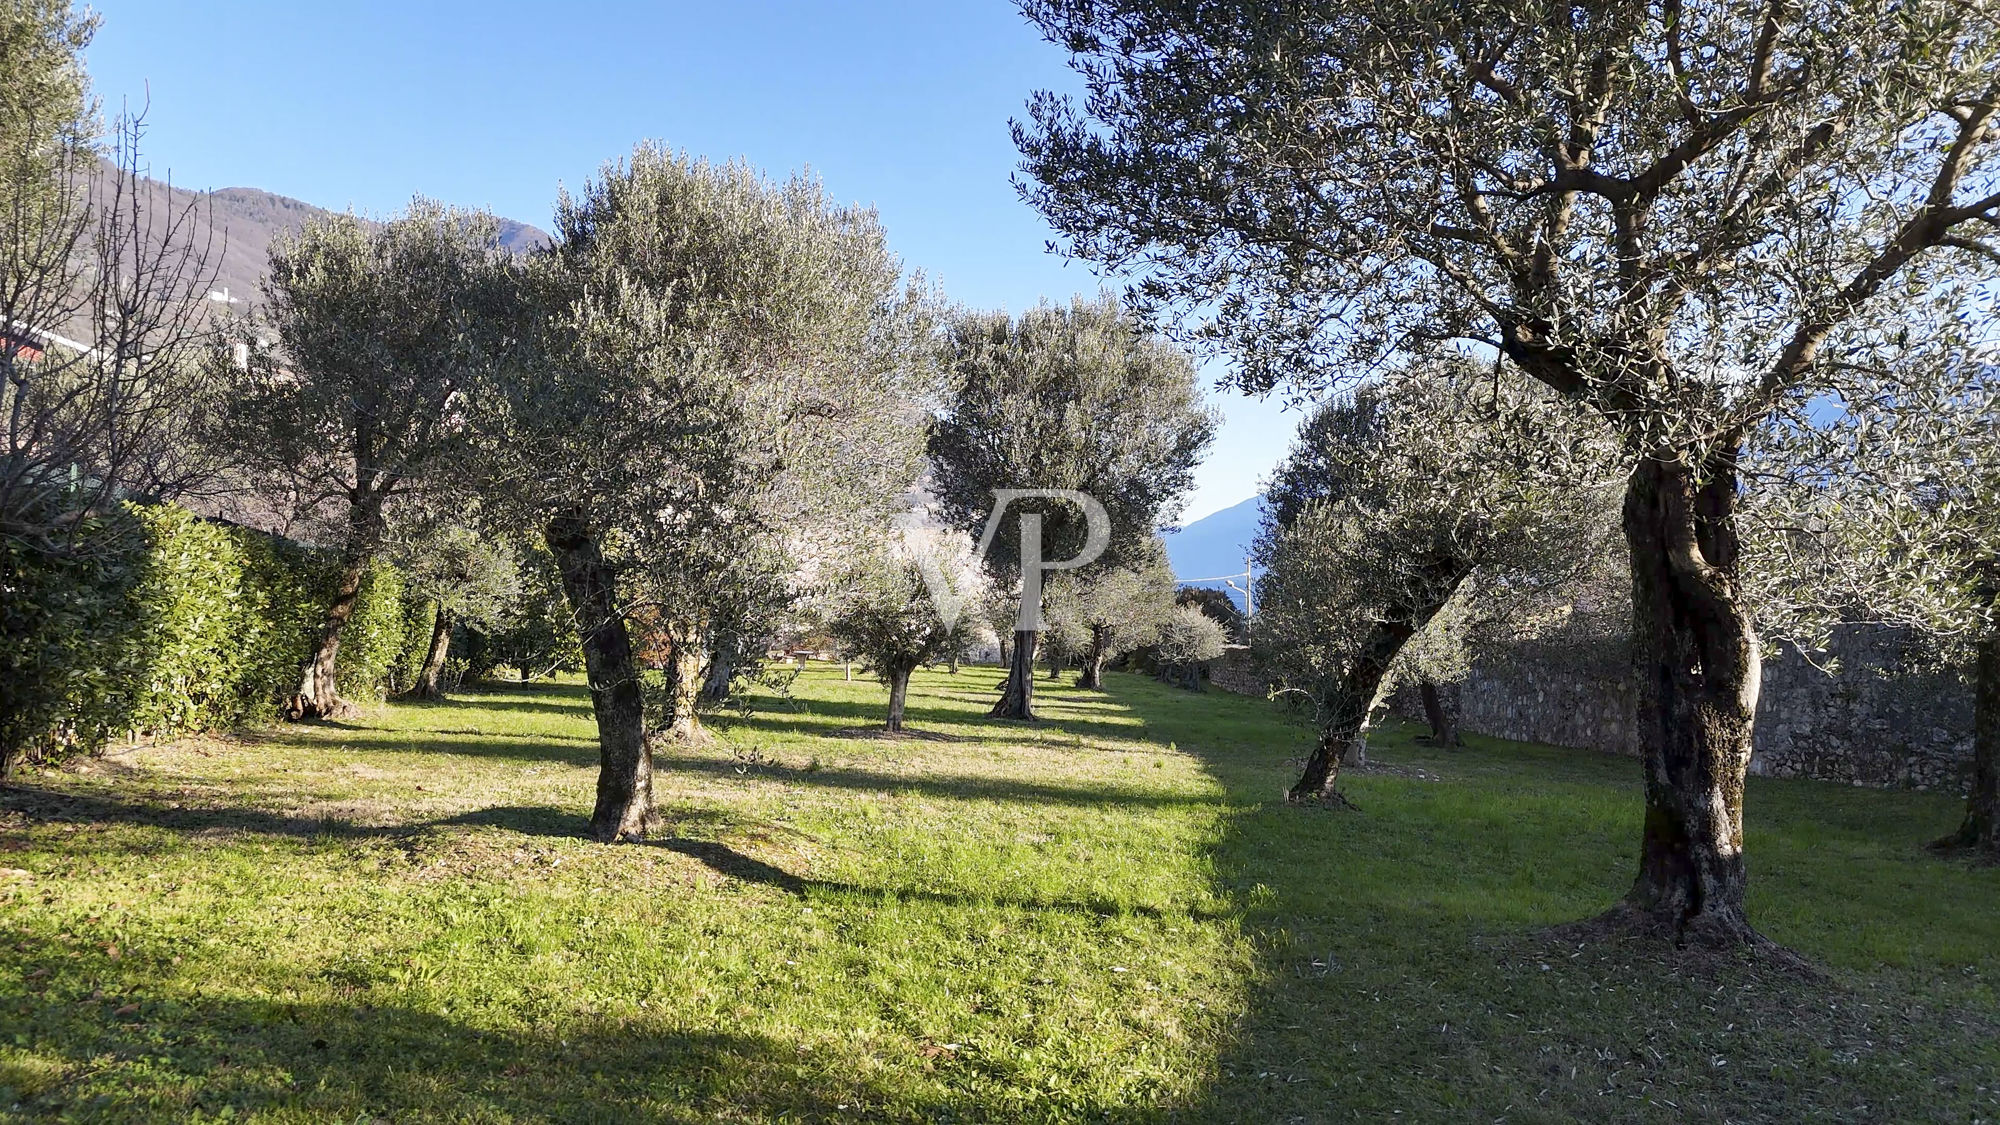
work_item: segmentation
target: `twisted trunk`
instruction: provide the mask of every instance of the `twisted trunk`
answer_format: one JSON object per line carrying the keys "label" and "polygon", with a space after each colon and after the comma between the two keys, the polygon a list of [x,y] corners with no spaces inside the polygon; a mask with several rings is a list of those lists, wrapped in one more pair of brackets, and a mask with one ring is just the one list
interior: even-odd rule
{"label": "twisted trunk", "polygon": [[1645,774],[1645,810],[1639,870],[1632,889],[1605,920],[1686,943],[1715,947],[1762,941],[1746,920],[1743,844],[1743,799],[1760,678],[1760,649],[1736,582],[1740,548],[1735,525],[1736,453],[1732,443],[1696,471],[1683,460],[1644,459],[1628,483],[1623,519],[1631,557],[1638,742]]}
{"label": "twisted trunk", "polygon": [[580,512],[570,512],[550,520],[545,538],[559,565],[565,593],[578,625],[600,745],[600,768],[591,823],[592,835],[602,843],[642,839],[659,824],[653,803],[652,762],[638,672],[627,627],[617,600],[614,568],[603,558],[594,530]]}
{"label": "twisted trunk", "polygon": [[1458,746],[1462,744],[1459,734],[1444,704],[1437,684],[1427,677],[1420,681],[1419,692],[1427,723],[1431,729],[1430,740],[1433,744],[1445,746]]}
{"label": "twisted trunk", "polygon": [[441,697],[441,676],[448,657],[451,635],[450,615],[443,604],[439,603],[436,608],[431,639],[416,682],[409,694],[418,698],[435,699]]}
{"label": "twisted trunk", "polygon": [[1010,657],[1008,678],[1003,686],[1001,698],[989,712],[989,717],[1023,720],[1033,720],[1034,658],[1039,635],[1032,631],[1018,630],[1014,634]]}
{"label": "twisted trunk", "polygon": [[1320,698],[1320,732],[1302,775],[1288,793],[1293,801],[1336,797],[1338,773],[1342,765],[1366,765],[1366,738],[1380,704],[1389,666],[1420,625],[1404,620],[1376,622],[1372,627],[1348,672]]}
{"label": "twisted trunk", "polygon": [[318,636],[301,669],[298,690],[280,708],[281,715],[290,720],[334,718],[353,709],[339,697],[336,670],[341,634],[357,606],[360,589],[382,533],[383,498],[372,492],[358,492],[350,497],[348,526],[335,593],[324,614]]}
{"label": "twisted trunk", "polygon": [[1965,818],[1959,830],[1937,843],[1943,848],[1972,849],[1989,858],[2000,859],[2000,628],[1989,629],[1978,645],[1974,675],[1974,769]]}

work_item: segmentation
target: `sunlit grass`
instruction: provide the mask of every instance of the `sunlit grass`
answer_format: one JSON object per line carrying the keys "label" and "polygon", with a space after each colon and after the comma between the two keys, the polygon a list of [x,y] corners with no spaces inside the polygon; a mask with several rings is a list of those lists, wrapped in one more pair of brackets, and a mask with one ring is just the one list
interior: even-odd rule
{"label": "sunlit grass", "polygon": [[501,685],[439,705],[391,705],[356,722],[126,752],[76,772],[36,775],[1,797],[0,1110],[28,1118],[318,1121],[1219,1120],[1682,1120],[1969,1120],[2000,1115],[1994,981],[2000,962],[2000,874],[1936,861],[1915,846],[1951,824],[1950,797],[1762,781],[1750,793],[1755,919],[1826,968],[1823,979],[1656,957],[1650,950],[1556,948],[1539,931],[1608,906],[1631,875],[1638,808],[1632,761],[1480,740],[1463,752],[1423,748],[1398,728],[1377,741],[1379,768],[1348,780],[1358,814],[1289,808],[1278,799],[1303,736],[1261,702],[1112,676],[1108,694],[1042,684],[1037,726],[987,722],[995,669],[918,675],[909,720],[930,738],[879,739],[883,689],[819,665],[790,694],[712,721],[712,743],[662,747],[658,791],[669,825],[655,844],[609,848],[583,841],[597,753],[583,693],[575,684]]}

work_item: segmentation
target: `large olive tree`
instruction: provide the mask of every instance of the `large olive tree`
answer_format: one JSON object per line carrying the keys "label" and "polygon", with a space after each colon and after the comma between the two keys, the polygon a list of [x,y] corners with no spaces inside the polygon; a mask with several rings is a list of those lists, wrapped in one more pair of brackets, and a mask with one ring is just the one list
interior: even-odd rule
{"label": "large olive tree", "polygon": [[1188,332],[1236,358],[1235,377],[1248,388],[1334,383],[1415,340],[1482,340],[1526,373],[1612,422],[1635,460],[1623,513],[1634,592],[1635,677],[1646,802],[1637,879],[1606,923],[1708,944],[1757,941],[1744,909],[1742,802],[1758,689],[1759,646],[1741,587],[1736,503],[1738,450],[1748,429],[1895,330],[1901,298],[2000,259],[1989,240],[2000,212],[1995,153],[2000,34],[1993,5],[1952,0],[1658,0],[1581,4],[1523,0],[1218,4],[1202,0],[1023,0],[1028,15],[1073,54],[1088,91],[1081,102],[1040,94],[1016,136],[1026,156],[1027,192],[1083,258],[1136,272],[1141,302],[1192,313]]}
{"label": "large olive tree", "polygon": [[516,345],[513,301],[516,265],[500,245],[494,219],[418,199],[403,215],[377,227],[350,216],[325,216],[272,244],[262,316],[276,335],[276,349],[253,348],[236,376],[221,436],[236,460],[266,480],[282,486],[301,510],[323,518],[341,556],[333,587],[321,592],[320,626],[283,714],[295,719],[332,716],[344,710],[334,670],[342,632],[356,605],[363,577],[383,545],[394,505],[415,493],[459,488],[459,466],[470,436],[463,417],[466,391],[498,371]]}
{"label": "large olive tree", "polygon": [[[1003,489],[1054,489],[1080,491],[1102,506],[1110,521],[1110,548],[1096,565],[1115,567],[1140,551],[1177,512],[1197,463],[1213,437],[1216,416],[1203,404],[1194,366],[1186,353],[1140,327],[1118,301],[1109,296],[1062,305],[1044,304],[1019,316],[972,314],[957,320],[946,332],[946,365],[956,389],[930,436],[931,485],[946,520],[980,539]],[[998,586],[1007,587],[1022,579],[1022,516],[1039,518],[1041,560],[1056,562],[1078,558],[1088,538],[1088,515],[1073,502],[1058,498],[1017,498],[999,513],[984,559]],[[1019,616],[1009,650],[1009,675],[992,716],[1032,720],[1033,664],[1040,629],[1020,627],[1039,619]]]}
{"label": "large olive tree", "polygon": [[817,182],[801,177],[778,183],[741,164],[715,165],[646,145],[559,204],[555,247],[532,268],[522,306],[531,311],[533,355],[496,388],[499,417],[485,420],[495,481],[487,494],[538,528],[557,562],[585,655],[602,757],[592,834],[605,841],[643,837],[655,824],[649,727],[628,619],[638,612],[666,627],[669,648],[666,728],[693,733],[693,707],[713,630],[755,628],[759,613],[787,596],[786,561],[800,534],[833,522],[838,511],[864,524],[892,507],[917,473],[923,411],[914,401],[926,364],[912,358],[910,320],[921,296],[908,289],[873,212],[832,203]]}

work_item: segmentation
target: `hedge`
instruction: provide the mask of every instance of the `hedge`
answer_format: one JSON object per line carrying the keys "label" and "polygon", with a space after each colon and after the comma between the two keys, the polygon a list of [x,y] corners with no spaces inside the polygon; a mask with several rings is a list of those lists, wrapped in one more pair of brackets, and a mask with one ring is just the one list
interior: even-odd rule
{"label": "hedge", "polygon": [[[333,555],[247,529],[208,521],[173,506],[129,507],[86,528],[87,541],[124,547],[64,558],[10,544],[0,547],[0,720],[0,764],[95,751],[127,731],[161,737],[268,720],[291,691],[314,638],[338,561]],[[376,696],[407,647],[402,577],[394,568],[378,562],[364,579],[356,609],[343,633],[337,668],[344,694],[357,698]]]}

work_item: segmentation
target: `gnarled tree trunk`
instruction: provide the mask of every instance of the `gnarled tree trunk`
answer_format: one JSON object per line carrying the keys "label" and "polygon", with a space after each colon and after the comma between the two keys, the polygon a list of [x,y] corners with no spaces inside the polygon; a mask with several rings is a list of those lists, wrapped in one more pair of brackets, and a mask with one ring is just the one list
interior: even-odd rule
{"label": "gnarled tree trunk", "polygon": [[1697,471],[1683,461],[1648,458],[1639,463],[1628,484],[1623,517],[1631,555],[1638,741],[1645,775],[1645,811],[1638,876],[1623,902],[1605,921],[1713,948],[1761,940],[1745,917],[1746,874],[1743,853],[1743,799],[1761,671],[1757,639],[1736,582],[1740,547],[1733,517],[1737,484],[1735,449],[1730,446]]}
{"label": "gnarled tree trunk", "polygon": [[578,624],[600,745],[600,769],[591,824],[592,835],[602,843],[641,839],[659,825],[653,803],[652,762],[637,664],[617,596],[614,571],[602,555],[593,529],[581,513],[571,512],[549,521],[545,541],[558,560],[566,596]]}
{"label": "gnarled tree trunk", "polygon": [[1366,764],[1366,740],[1390,664],[1418,627],[1407,621],[1376,622],[1347,674],[1320,698],[1320,733],[1301,777],[1288,793],[1292,801],[1335,797],[1340,766]]}
{"label": "gnarled tree trunk", "polygon": [[1959,830],[1937,843],[1942,848],[1975,850],[1990,858],[2000,859],[2000,628],[1990,629],[1978,644],[1974,675],[1975,701],[1973,753],[1974,769],[1965,818]]}
{"label": "gnarled tree trunk", "polygon": [[1009,674],[1003,687],[1001,697],[989,713],[989,717],[1025,720],[1033,720],[1034,659],[1039,633],[1017,629],[1013,637],[1009,663]]}
{"label": "gnarled tree trunk", "polygon": [[1093,625],[1091,644],[1082,661],[1078,682],[1080,688],[1101,690],[1103,668],[1109,643],[1109,628]]}
{"label": "gnarled tree trunk", "polygon": [[299,688],[281,709],[281,714],[290,721],[336,717],[352,709],[339,697],[336,670],[341,635],[357,604],[360,588],[370,561],[370,553],[349,550],[345,553],[334,597],[323,618],[320,632],[302,668]]}
{"label": "gnarled tree trunk", "polygon": [[1431,729],[1430,740],[1433,744],[1445,746],[1458,746],[1462,744],[1457,730],[1443,702],[1438,685],[1426,676],[1419,682],[1419,692],[1427,723]]}
{"label": "gnarled tree trunk", "polygon": [[448,657],[451,635],[451,618],[444,605],[440,603],[436,606],[431,640],[415,684],[408,694],[417,698],[435,699],[442,696],[441,675]]}
{"label": "gnarled tree trunk", "polygon": [[893,732],[904,731],[905,708],[908,688],[914,666],[898,665],[891,666],[884,671],[888,682],[889,698],[886,722],[886,730]]}

